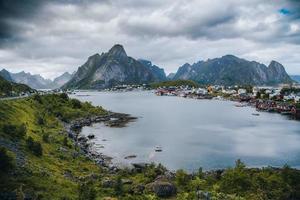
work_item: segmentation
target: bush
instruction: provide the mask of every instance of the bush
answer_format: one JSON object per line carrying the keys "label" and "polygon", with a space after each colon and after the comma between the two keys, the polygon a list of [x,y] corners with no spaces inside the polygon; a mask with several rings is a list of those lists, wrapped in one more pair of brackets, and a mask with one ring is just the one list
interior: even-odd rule
{"label": "bush", "polygon": [[42,144],[41,146],[40,142],[34,141],[32,137],[28,137],[26,141],[27,146],[28,148],[34,155],[38,156],[42,156],[43,151],[42,148]]}
{"label": "bush", "polygon": [[250,191],[251,187],[251,177],[248,172],[247,174],[246,168],[244,163],[237,159],[235,168],[231,169],[227,169],[222,177],[220,184],[220,188],[222,192],[229,194],[236,194],[242,196],[248,191]]}
{"label": "bush", "polygon": [[123,190],[123,185],[122,181],[121,176],[118,176],[116,182],[115,186],[114,187],[115,193],[117,196],[121,196],[122,195],[124,191],[123,192],[124,188]]}
{"label": "bush", "polygon": [[39,116],[38,116],[37,120],[37,124],[40,125],[44,125],[45,123],[45,121],[43,117]]}
{"label": "bush", "polygon": [[41,104],[42,104],[42,99],[40,95],[39,94],[35,94],[33,97],[34,100]]}
{"label": "bush", "polygon": [[0,147],[0,173],[3,172],[7,172],[14,167],[13,160],[14,159],[7,154],[7,149],[3,147]]}
{"label": "bush", "polygon": [[59,95],[60,98],[66,101],[70,98],[68,97],[67,93],[63,93]]}
{"label": "bush", "polygon": [[42,136],[43,141],[47,143],[49,142],[49,134],[48,133],[44,133]]}
{"label": "bush", "polygon": [[18,125],[6,124],[4,125],[3,125],[2,129],[5,134],[16,137],[24,137],[26,135],[27,129],[25,124]]}
{"label": "bush", "polygon": [[93,184],[89,182],[87,183],[83,183],[79,185],[79,195],[78,199],[81,200],[92,200],[96,199],[96,192],[93,185],[91,185]]}
{"label": "bush", "polygon": [[83,108],[82,107],[82,105],[80,101],[76,99],[71,99],[71,102],[72,108],[77,109]]}
{"label": "bush", "polygon": [[65,136],[63,140],[63,145],[67,147],[69,147],[68,140],[67,136]]}

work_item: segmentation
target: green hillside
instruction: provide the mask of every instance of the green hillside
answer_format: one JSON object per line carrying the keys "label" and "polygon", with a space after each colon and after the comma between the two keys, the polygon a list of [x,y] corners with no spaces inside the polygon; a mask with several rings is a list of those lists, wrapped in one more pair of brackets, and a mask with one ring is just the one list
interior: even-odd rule
{"label": "green hillside", "polygon": [[28,86],[24,84],[21,84],[10,82],[6,80],[2,77],[0,75],[0,97],[4,97],[17,96],[21,93],[33,92],[34,90],[32,89]]}

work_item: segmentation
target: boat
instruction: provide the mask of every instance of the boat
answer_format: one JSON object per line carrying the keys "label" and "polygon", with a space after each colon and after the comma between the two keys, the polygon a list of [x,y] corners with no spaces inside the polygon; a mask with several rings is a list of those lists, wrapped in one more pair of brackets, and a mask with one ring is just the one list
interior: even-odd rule
{"label": "boat", "polygon": [[248,105],[242,104],[235,104],[235,107],[246,107]]}
{"label": "boat", "polygon": [[162,152],[162,147],[158,146],[156,147],[155,148],[155,152]]}
{"label": "boat", "polygon": [[258,113],[252,113],[252,115],[257,116],[261,115]]}

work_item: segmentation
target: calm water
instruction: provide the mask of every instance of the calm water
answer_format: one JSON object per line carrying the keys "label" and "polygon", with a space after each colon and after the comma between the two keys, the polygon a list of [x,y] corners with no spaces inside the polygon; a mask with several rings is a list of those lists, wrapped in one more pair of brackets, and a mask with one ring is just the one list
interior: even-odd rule
{"label": "calm water", "polygon": [[[100,105],[109,110],[126,113],[139,117],[137,121],[129,124],[124,128],[112,128],[106,127],[102,124],[95,124],[91,127],[85,127],[82,133],[86,135],[92,133],[96,135],[95,143],[105,148],[96,148],[101,152],[114,158],[114,162],[118,163],[139,162],[159,162],[171,169],[183,168],[189,171],[196,170],[201,166],[205,169],[223,168],[234,165],[235,160],[239,158],[249,166],[281,166],[286,163],[294,167],[300,167],[300,122],[291,120],[278,114],[262,113],[258,116],[254,116],[255,109],[250,107],[235,107],[233,102],[227,101],[186,99],[178,97],[155,96],[152,92],[127,92],[123,93],[89,92],[82,92],[72,96],[83,101],[90,101],[94,105]],[[133,154],[137,155],[136,159],[125,160],[124,157]],[[155,152],[155,146],[162,146],[163,152]],[[77,96],[82,94],[91,96]]]}

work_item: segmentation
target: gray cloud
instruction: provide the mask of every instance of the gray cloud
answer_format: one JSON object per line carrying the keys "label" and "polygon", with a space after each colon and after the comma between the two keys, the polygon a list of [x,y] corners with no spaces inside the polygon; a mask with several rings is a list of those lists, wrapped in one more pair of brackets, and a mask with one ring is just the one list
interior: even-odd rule
{"label": "gray cloud", "polygon": [[[138,58],[146,58],[165,68],[167,72],[175,71],[179,66],[186,62],[195,62],[199,60],[231,54],[262,62],[266,64],[273,59],[277,60],[285,65],[289,73],[300,73],[300,42],[299,1],[293,0],[274,1],[252,0],[227,0],[225,4],[223,0],[133,0],[53,0],[49,1],[39,0],[26,0],[26,4],[21,0],[0,0],[0,65],[12,71],[19,71],[23,70],[41,74],[47,77],[53,77],[67,70],[71,72],[84,63],[87,57],[97,52],[107,51],[115,43],[123,44],[129,55]],[[287,13],[279,11],[284,8]]]}

